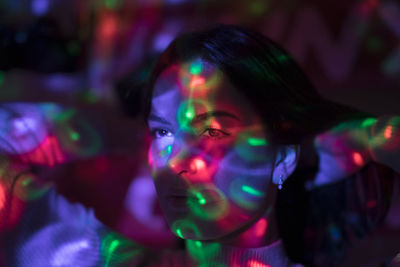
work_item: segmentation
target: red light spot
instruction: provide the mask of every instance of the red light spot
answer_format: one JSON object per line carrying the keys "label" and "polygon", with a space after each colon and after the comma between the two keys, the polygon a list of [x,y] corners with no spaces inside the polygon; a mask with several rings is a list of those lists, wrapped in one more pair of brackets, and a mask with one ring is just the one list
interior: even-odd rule
{"label": "red light spot", "polygon": [[101,37],[105,39],[109,39],[113,37],[116,32],[117,28],[117,24],[116,20],[114,16],[108,15],[110,16],[105,17],[101,23],[100,29],[101,35]]}
{"label": "red light spot", "polygon": [[353,155],[353,160],[356,165],[361,166],[364,164],[364,161],[360,153],[356,152],[354,152]]}
{"label": "red light spot", "polygon": [[268,222],[266,218],[263,218],[261,219],[256,223],[255,234],[257,237],[263,236],[265,233],[267,228]]}
{"label": "red light spot", "polygon": [[369,200],[366,205],[367,207],[368,208],[372,208],[376,207],[376,200]]}
{"label": "red light spot", "polygon": [[393,130],[391,125],[390,125],[386,127],[384,132],[384,136],[386,139],[390,139],[392,136],[392,130]]}
{"label": "red light spot", "polygon": [[250,260],[247,262],[247,266],[250,267],[270,267],[272,266],[268,265],[256,260]]}
{"label": "red light spot", "polygon": [[192,78],[190,82],[190,88],[192,88],[203,85],[205,83],[205,79],[203,77],[195,76],[193,77]]}

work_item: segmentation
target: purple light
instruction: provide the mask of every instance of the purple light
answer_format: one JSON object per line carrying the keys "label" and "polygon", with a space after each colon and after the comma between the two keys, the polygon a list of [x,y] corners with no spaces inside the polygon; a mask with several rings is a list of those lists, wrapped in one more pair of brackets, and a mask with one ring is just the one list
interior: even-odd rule
{"label": "purple light", "polygon": [[38,15],[36,16],[41,16],[47,13],[49,8],[49,0],[33,0],[32,2],[32,6],[31,6],[33,14]]}
{"label": "purple light", "polygon": [[173,39],[174,37],[172,34],[165,32],[158,34],[155,39],[153,44],[153,48],[156,52],[160,52],[164,50],[170,43]]}

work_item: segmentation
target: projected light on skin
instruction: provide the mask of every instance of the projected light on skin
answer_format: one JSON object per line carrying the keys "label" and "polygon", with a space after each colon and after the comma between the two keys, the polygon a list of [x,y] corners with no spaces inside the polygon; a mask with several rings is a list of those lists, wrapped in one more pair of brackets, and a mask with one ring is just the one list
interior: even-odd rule
{"label": "projected light on skin", "polygon": [[[162,73],[155,83],[149,125],[153,137],[149,152],[149,161],[161,206],[172,231],[181,238],[199,240],[217,240],[233,232],[248,226],[249,221],[257,222],[267,210],[266,205],[269,190],[271,189],[272,157],[259,116],[230,82],[216,67],[202,60],[194,60],[190,62],[170,66]],[[251,239],[267,232],[268,222],[266,218],[255,225]],[[200,241],[193,246],[204,244]]]}

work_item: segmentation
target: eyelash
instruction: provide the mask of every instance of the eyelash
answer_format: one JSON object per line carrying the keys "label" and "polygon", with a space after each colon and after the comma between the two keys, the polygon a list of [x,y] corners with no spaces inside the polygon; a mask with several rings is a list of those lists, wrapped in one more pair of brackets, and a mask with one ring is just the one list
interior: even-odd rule
{"label": "eyelash", "polygon": [[[219,129],[213,128],[207,128],[199,135],[201,136],[205,136],[206,138],[218,140],[228,136],[230,136],[230,134],[226,132]],[[160,128],[156,128],[151,131],[151,135],[153,138],[172,137],[172,132],[168,130]],[[215,134],[216,132],[218,135],[217,137]],[[205,134],[208,132],[208,135]],[[161,134],[159,133],[162,132]]]}
{"label": "eyelash", "polygon": [[[165,129],[160,128],[156,128],[152,130],[151,131],[151,136],[154,138],[169,137],[173,136],[172,135],[171,131],[169,131]],[[165,133],[163,133],[159,136],[156,135],[162,131],[163,132]],[[169,133],[172,136],[168,136]]]}
{"label": "eyelash", "polygon": [[[219,129],[213,128],[208,128],[204,130],[201,134],[201,136],[205,135],[203,134],[207,132],[210,134],[208,136],[206,136],[207,138],[214,139],[218,140],[230,135],[230,134],[226,132]],[[216,136],[211,136],[213,135],[209,133],[213,132],[212,131],[222,135]]]}

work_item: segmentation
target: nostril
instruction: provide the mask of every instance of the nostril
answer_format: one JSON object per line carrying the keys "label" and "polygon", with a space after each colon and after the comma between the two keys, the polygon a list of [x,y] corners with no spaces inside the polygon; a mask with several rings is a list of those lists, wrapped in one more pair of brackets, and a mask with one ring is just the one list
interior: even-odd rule
{"label": "nostril", "polygon": [[181,175],[187,173],[189,172],[187,170],[183,170],[179,172],[178,175]]}

